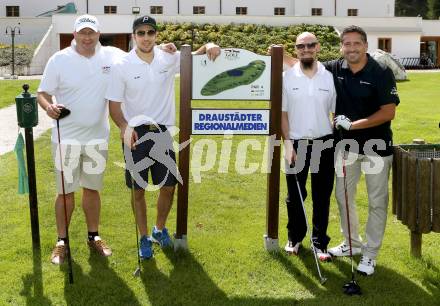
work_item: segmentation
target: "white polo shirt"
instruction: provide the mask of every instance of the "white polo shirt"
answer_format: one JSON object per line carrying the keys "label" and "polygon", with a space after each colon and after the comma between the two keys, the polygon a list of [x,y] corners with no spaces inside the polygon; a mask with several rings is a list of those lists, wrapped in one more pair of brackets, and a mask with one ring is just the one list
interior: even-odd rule
{"label": "white polo shirt", "polygon": [[125,118],[129,125],[134,127],[143,124],[159,124],[170,126],[175,124],[175,92],[174,85],[175,73],[180,72],[180,53],[169,54],[161,50],[156,46],[154,49],[154,58],[150,64],[140,59],[134,49],[116,63],[112,72],[110,84],[107,91],[106,98],[109,100],[122,103],[122,111]]}
{"label": "white polo shirt", "polygon": [[286,71],[283,78],[282,111],[288,113],[289,131],[289,135],[290,139],[301,139],[305,138],[310,139],[318,138],[332,133],[332,126],[330,118],[330,114],[335,112],[336,97],[336,93],[332,74],[319,62],[317,72],[312,78],[307,77],[301,70],[300,63],[295,64],[292,68]]}
{"label": "white polo shirt", "polygon": [[[57,103],[64,105],[71,111],[70,115],[60,120],[60,135],[63,143],[83,144],[108,142],[109,133],[108,110],[108,104],[104,97],[110,77],[112,66],[116,58],[123,56],[127,53],[115,47],[103,47],[98,43],[94,56],[88,58],[76,52],[74,39],[71,46],[55,53],[49,60],[45,68],[38,92],[45,92],[55,97]],[[52,142],[58,142],[55,119],[52,131]]]}

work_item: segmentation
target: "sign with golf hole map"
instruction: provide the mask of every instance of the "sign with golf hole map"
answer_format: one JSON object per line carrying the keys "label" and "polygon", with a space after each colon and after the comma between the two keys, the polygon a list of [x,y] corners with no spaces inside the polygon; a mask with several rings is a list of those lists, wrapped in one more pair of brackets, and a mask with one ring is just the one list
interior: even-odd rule
{"label": "sign with golf hole map", "polygon": [[204,100],[270,100],[271,57],[256,54],[252,52],[242,49],[232,49],[222,49],[219,57],[214,61],[209,60],[207,55],[193,55],[193,70],[192,91],[193,99]]}

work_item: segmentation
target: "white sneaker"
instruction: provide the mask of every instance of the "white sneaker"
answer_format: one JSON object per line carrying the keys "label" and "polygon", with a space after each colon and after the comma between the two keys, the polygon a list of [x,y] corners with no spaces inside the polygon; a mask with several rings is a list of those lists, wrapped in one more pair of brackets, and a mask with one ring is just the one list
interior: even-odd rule
{"label": "white sneaker", "polygon": [[318,259],[323,262],[331,261],[332,260],[331,256],[326,249],[320,249],[311,245],[311,250],[313,251],[314,247],[315,248]]}
{"label": "white sneaker", "polygon": [[357,268],[357,272],[364,275],[371,275],[374,273],[374,269],[376,265],[376,261],[373,259],[371,259],[364,255],[365,256],[362,256]]}
{"label": "white sneaker", "polygon": [[292,241],[288,240],[286,244],[284,250],[290,255],[298,255],[299,249],[301,245],[301,243],[299,242],[294,245]]}
{"label": "white sneaker", "polygon": [[[340,257],[341,256],[350,256],[350,250],[349,245],[345,244],[345,242],[342,242],[341,244],[335,247],[328,249],[328,253],[332,256]],[[361,248],[352,247],[352,256],[361,254]]]}

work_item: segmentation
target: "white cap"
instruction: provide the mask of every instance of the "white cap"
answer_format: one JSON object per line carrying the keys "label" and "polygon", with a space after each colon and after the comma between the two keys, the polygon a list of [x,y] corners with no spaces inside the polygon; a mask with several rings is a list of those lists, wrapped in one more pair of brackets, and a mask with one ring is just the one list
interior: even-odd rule
{"label": "white cap", "polygon": [[99,31],[99,24],[98,20],[95,16],[89,15],[81,15],[75,20],[74,29],[75,32],[79,32],[81,30],[85,28],[89,28],[97,32]]}

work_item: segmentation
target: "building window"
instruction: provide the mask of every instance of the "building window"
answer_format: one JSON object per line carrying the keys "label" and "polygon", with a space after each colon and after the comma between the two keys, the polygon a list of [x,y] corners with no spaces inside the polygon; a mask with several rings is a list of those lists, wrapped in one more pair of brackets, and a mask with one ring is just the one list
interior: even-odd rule
{"label": "building window", "polygon": [[236,7],[236,15],[247,15],[247,7]]}
{"label": "building window", "polygon": [[19,17],[19,6],[6,6],[6,17]]}
{"label": "building window", "polygon": [[274,10],[274,15],[285,15],[285,8],[283,7],[275,7]]}
{"label": "building window", "polygon": [[386,52],[391,53],[391,42],[392,42],[391,38],[378,38],[378,48]]}
{"label": "building window", "polygon": [[104,14],[116,14],[117,12],[117,6],[104,6]]}
{"label": "building window", "polygon": [[163,6],[150,6],[150,14],[163,14]]}
{"label": "building window", "polygon": [[205,6],[193,6],[193,14],[205,14]]}
{"label": "building window", "polygon": [[358,16],[358,9],[348,9],[347,12],[347,16]]}
{"label": "building window", "polygon": [[312,16],[322,16],[322,8],[312,8],[311,13]]}
{"label": "building window", "polygon": [[140,7],[132,7],[132,14],[140,14]]}

